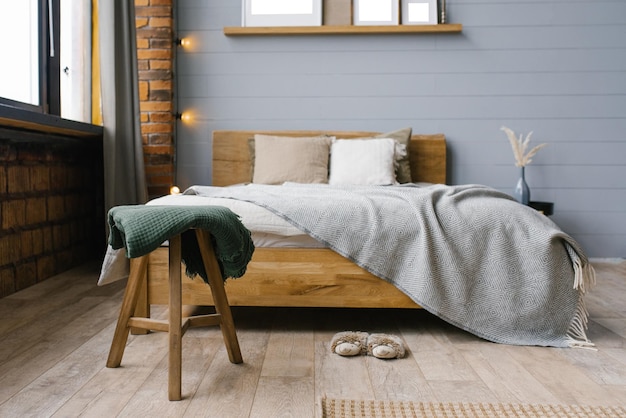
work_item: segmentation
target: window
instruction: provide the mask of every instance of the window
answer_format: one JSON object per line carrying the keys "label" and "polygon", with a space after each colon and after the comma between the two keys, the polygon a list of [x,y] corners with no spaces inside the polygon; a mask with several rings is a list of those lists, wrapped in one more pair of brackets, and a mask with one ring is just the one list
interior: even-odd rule
{"label": "window", "polygon": [[4,65],[0,66],[0,97],[16,102],[25,103],[25,107],[34,109],[43,107],[42,84],[45,80],[41,71],[41,64],[40,53],[43,47],[43,43],[40,37],[42,31],[40,18],[41,0],[28,0],[17,2],[10,0],[0,0],[0,54],[4,59]]}
{"label": "window", "polygon": [[10,0],[0,0],[0,56],[5,57],[4,64],[0,66],[0,96],[9,99],[37,106],[40,104],[39,89],[39,62],[38,53],[39,49],[38,0],[29,0],[18,2],[14,2]]}
{"label": "window", "polygon": [[3,59],[3,63],[0,67],[0,103],[42,113],[47,113],[78,121],[89,122],[91,117],[90,101],[91,59],[91,0],[0,0],[0,55]]}

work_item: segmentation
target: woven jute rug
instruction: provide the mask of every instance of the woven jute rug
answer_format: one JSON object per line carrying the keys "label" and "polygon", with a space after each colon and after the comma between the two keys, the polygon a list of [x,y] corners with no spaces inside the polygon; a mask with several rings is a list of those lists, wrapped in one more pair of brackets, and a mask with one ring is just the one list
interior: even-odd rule
{"label": "woven jute rug", "polygon": [[537,404],[461,403],[426,402],[394,401],[364,400],[354,400],[322,398],[322,418],[402,418],[416,417],[441,418],[515,418],[519,417],[544,418],[626,418],[626,408],[618,406],[596,406]]}

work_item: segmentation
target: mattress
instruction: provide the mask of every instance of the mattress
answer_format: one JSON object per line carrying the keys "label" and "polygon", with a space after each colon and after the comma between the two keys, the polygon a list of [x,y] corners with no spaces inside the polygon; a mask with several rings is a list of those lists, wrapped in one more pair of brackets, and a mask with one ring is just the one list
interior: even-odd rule
{"label": "mattress", "polygon": [[239,216],[244,226],[251,231],[252,239],[256,247],[284,247],[307,248],[320,248],[324,245],[300,230],[282,218],[264,208],[249,202],[222,198],[215,198],[192,195],[167,195],[150,201],[146,205],[210,205],[227,207]]}
{"label": "mattress", "polygon": [[[237,214],[246,228],[251,231],[251,237],[256,247],[293,248],[323,248],[324,245],[273,213],[266,209],[249,202],[227,199],[190,195],[168,195],[148,201],[147,205],[213,205],[227,207]],[[129,262],[123,249],[115,250],[108,246],[102,265],[97,285],[103,285],[127,278],[129,273]]]}

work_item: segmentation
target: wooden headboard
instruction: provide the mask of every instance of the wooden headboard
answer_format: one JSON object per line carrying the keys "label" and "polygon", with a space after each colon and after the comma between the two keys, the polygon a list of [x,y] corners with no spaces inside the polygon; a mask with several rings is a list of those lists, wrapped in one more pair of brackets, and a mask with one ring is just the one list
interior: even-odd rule
{"label": "wooden headboard", "polygon": [[[237,131],[219,130],[213,132],[213,150],[212,173],[214,186],[225,186],[252,181],[251,158],[248,140],[257,134],[288,136],[292,137],[313,136],[325,134],[345,139],[369,137],[380,134],[373,132],[339,131]],[[412,179],[415,182],[446,183],[446,143],[444,134],[433,134],[431,135],[413,135],[409,145],[409,154]]]}

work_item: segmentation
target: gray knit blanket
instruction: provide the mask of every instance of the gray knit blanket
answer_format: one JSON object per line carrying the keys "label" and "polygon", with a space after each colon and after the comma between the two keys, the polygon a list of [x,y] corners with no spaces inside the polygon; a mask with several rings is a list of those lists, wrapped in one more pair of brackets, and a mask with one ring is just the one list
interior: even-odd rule
{"label": "gray knit blanket", "polygon": [[592,345],[585,335],[587,317],[583,295],[594,280],[593,270],[579,245],[547,217],[515,201],[508,195],[484,186],[475,185],[418,187],[414,185],[339,187],[324,185],[290,185],[277,186],[253,185],[229,187],[193,186],[184,193],[249,201],[266,208],[378,277],[392,283],[425,309],[452,324],[487,340],[507,344],[564,347]]}

